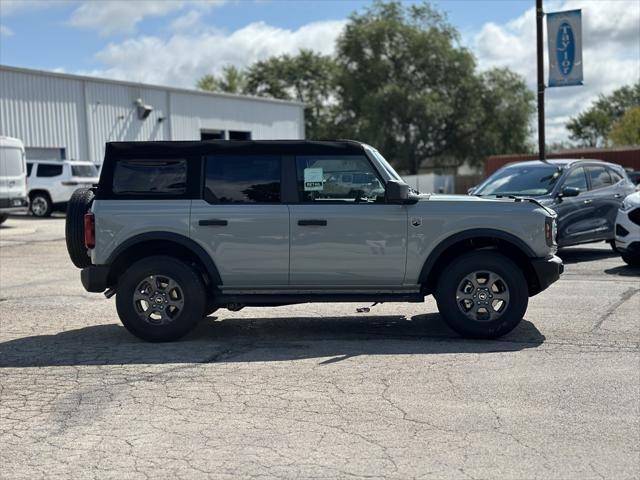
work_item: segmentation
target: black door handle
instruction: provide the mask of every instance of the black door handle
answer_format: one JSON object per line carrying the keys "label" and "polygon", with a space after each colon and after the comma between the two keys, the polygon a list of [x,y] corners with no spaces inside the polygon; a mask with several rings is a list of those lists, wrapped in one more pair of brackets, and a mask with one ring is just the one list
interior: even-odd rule
{"label": "black door handle", "polygon": [[215,219],[207,219],[205,220],[199,220],[198,224],[201,226],[225,226],[229,225],[227,220]]}
{"label": "black door handle", "polygon": [[309,220],[298,220],[298,225],[301,226],[326,226],[327,224],[327,220],[307,219]]}

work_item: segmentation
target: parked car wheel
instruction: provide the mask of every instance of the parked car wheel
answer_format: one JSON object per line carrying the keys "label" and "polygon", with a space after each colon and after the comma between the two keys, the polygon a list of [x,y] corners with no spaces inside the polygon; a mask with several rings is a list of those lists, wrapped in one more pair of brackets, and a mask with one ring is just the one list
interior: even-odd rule
{"label": "parked car wheel", "polygon": [[8,218],[10,216],[7,214],[0,214],[0,224],[4,223]]}
{"label": "parked car wheel", "polygon": [[29,209],[32,214],[36,217],[42,218],[49,217],[53,210],[53,206],[50,196],[45,192],[37,192],[30,195],[30,202]]}
{"label": "parked car wheel", "polygon": [[623,253],[622,255],[621,255],[624,262],[631,266],[640,266],[640,255],[638,254]]}
{"label": "parked car wheel", "polygon": [[69,256],[76,267],[80,268],[84,268],[91,265],[91,260],[87,253],[87,249],[84,242],[84,215],[88,212],[94,197],[93,191],[89,189],[77,189],[73,194],[69,201],[66,214],[65,233],[66,244]]}
{"label": "parked car wheel", "polygon": [[120,279],[117,286],[116,303],[117,312],[123,324],[132,334],[146,341],[157,342],[175,341],[187,333],[203,318],[206,304],[206,296],[202,279],[194,269],[180,260],[166,256],[152,256],[140,260],[127,269]]}
{"label": "parked car wheel", "polygon": [[514,329],[525,314],[528,304],[528,288],[527,283],[520,269],[508,258],[498,253],[487,251],[478,251],[462,255],[448,265],[439,280],[435,297],[442,317],[451,328],[463,336],[473,338],[495,338],[503,335]]}

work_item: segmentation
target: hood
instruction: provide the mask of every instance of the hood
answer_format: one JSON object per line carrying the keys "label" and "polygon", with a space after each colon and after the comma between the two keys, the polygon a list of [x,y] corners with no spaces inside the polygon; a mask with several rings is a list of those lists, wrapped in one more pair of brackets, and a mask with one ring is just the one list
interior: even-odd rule
{"label": "hood", "polygon": [[487,204],[503,204],[524,203],[532,203],[543,208],[549,215],[556,216],[555,212],[549,208],[550,203],[546,201],[548,199],[539,199],[527,197],[505,196],[485,196],[463,195],[435,194],[421,194],[419,197],[419,201],[425,201],[462,202],[481,202]]}

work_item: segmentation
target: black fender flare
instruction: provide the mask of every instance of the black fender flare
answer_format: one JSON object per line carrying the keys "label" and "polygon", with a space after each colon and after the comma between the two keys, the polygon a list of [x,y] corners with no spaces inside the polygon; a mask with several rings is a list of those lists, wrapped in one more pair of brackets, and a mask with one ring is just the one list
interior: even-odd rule
{"label": "black fender flare", "polygon": [[442,254],[449,248],[459,242],[476,238],[495,238],[509,243],[515,246],[525,255],[530,258],[536,258],[537,256],[533,250],[524,241],[512,234],[501,230],[484,228],[477,228],[475,229],[465,230],[450,236],[439,243],[432,251],[424,262],[419,278],[418,283],[423,284],[426,282],[434,266]]}
{"label": "black fender flare", "polygon": [[114,263],[122,253],[126,252],[130,248],[142,243],[157,240],[173,242],[178,244],[191,251],[201,262],[214,285],[222,285],[222,280],[218,270],[214,262],[206,251],[192,239],[180,234],[169,232],[146,232],[134,236],[128,239],[117,247],[109,256],[105,263],[110,265]]}

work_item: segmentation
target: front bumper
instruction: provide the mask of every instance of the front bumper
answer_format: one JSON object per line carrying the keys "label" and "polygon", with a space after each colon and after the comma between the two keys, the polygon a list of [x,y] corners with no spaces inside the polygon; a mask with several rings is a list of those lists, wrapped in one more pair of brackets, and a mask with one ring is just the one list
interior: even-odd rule
{"label": "front bumper", "polygon": [[107,288],[107,284],[109,271],[109,266],[103,265],[92,265],[81,270],[81,281],[84,288],[89,292],[98,293],[102,292]]}
{"label": "front bumper", "polygon": [[546,258],[533,259],[531,262],[533,268],[537,279],[537,284],[533,292],[529,292],[532,296],[546,289],[553,283],[558,280],[564,270],[564,266],[561,259],[557,255],[553,255]]}

